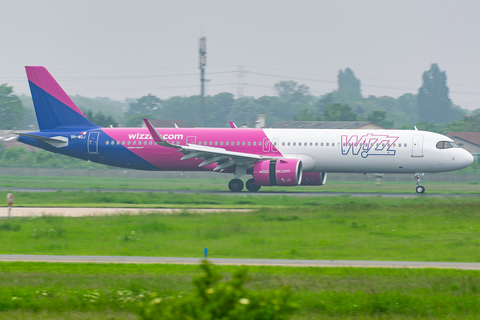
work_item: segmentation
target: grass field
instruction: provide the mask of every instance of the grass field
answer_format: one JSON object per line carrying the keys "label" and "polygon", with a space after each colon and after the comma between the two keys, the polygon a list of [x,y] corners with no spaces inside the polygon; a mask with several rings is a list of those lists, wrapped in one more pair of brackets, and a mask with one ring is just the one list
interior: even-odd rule
{"label": "grass field", "polygon": [[[251,212],[198,214],[186,212],[170,215],[153,214],[135,215],[97,216],[73,218],[46,216],[38,218],[16,218],[0,220],[1,254],[134,255],[141,256],[200,257],[207,246],[211,257],[358,260],[437,261],[454,262],[480,262],[479,250],[480,246],[480,197],[454,198],[421,198],[405,199],[372,197],[368,198],[336,197],[263,197],[257,198],[225,196],[216,201],[238,201],[237,206],[252,205],[251,201],[257,200],[264,203],[265,207]],[[179,202],[192,200],[195,206],[201,201],[209,201],[208,197],[202,196],[194,201],[187,196],[173,194]]]}
{"label": "grass field", "polygon": [[[340,196],[328,197],[251,196],[246,193],[238,195],[100,193],[79,191],[46,193],[15,193],[15,204],[25,206],[70,206],[143,207],[146,214],[69,218],[50,216],[35,218],[0,219],[0,254],[61,254],[201,257],[204,247],[209,247],[209,257],[366,260],[480,262],[480,197],[433,197],[397,198]],[[256,290],[273,290],[283,285],[291,287],[301,308],[293,319],[392,319],[396,320],[425,319],[478,319],[480,307],[480,271],[346,268],[249,267],[251,279],[248,288]],[[192,288],[191,277],[199,274],[199,267],[172,265],[115,265],[44,263],[0,263],[0,319],[135,319],[139,303],[152,292],[158,292],[160,296],[181,295]],[[252,212],[236,213],[196,214],[187,211],[172,215],[149,214],[148,207],[172,207],[255,208]],[[218,266],[226,279],[236,267]],[[350,188],[359,190],[362,184],[346,184]],[[0,192],[0,198],[5,199],[6,192]]]}
{"label": "grass field", "polygon": [[[352,197],[348,195],[336,196],[322,196],[317,195],[296,197],[279,194],[262,196],[261,194],[239,193],[205,194],[199,193],[185,194],[172,192],[162,193],[150,192],[140,193],[118,192],[88,192],[80,191],[32,192],[14,192],[15,199],[14,206],[25,207],[31,206],[58,207],[120,207],[169,208],[173,207],[180,208],[267,208],[289,206],[299,207],[303,206],[312,207],[332,204],[353,203],[416,204],[438,203],[443,200],[448,203],[460,201],[477,203],[480,198],[475,195],[470,197],[451,197],[441,200],[441,196],[433,198],[420,195],[412,198],[382,198],[377,196],[367,197]],[[6,199],[7,191],[1,191],[0,198]],[[0,206],[7,205],[5,200]]]}
{"label": "grass field", "polygon": [[[215,178],[211,179],[142,179],[120,178],[86,177],[30,177],[8,176],[0,176],[0,187],[35,187],[58,188],[70,188],[85,189],[90,188],[107,189],[111,188],[120,189],[182,190],[220,190],[224,191],[228,190],[227,184],[228,180]],[[384,182],[379,185],[372,182],[350,182],[328,181],[326,185],[322,186],[275,187],[262,187],[261,192],[276,192],[280,191],[299,192],[344,192],[397,193],[415,193],[415,182],[412,175],[412,182]],[[470,183],[428,182],[428,176],[425,184],[428,193],[480,193],[479,181],[474,181]]]}
{"label": "grass field", "polygon": [[[282,286],[289,286],[294,293],[294,300],[302,307],[293,319],[477,319],[480,308],[480,272],[473,271],[423,269],[315,268],[275,267],[249,267],[250,279],[246,287],[257,291],[278,289]],[[0,263],[0,319],[134,319],[139,302],[143,301],[154,291],[162,297],[182,295],[192,289],[191,278],[199,275],[199,268],[195,266],[161,265],[122,265],[23,263]],[[216,266],[226,280],[237,267],[229,266]]]}

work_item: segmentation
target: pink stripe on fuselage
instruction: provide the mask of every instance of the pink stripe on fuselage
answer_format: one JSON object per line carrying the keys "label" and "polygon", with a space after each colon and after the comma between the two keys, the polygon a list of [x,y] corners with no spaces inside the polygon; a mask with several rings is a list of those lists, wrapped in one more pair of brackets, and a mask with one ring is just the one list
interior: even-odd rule
{"label": "pink stripe on fuselage", "polygon": [[[272,151],[273,144],[267,137],[262,129],[239,129],[217,128],[187,128],[183,129],[169,128],[156,128],[159,133],[168,142],[174,144],[178,142],[182,146],[186,146],[188,143],[206,145],[203,143],[207,142],[207,146],[221,148],[230,151],[269,156],[282,157],[281,153],[277,151]],[[154,143],[150,146],[149,141],[155,142],[147,128],[102,128],[102,131],[115,141],[119,141],[122,146],[152,164],[163,170],[199,170],[198,164],[202,162],[202,159],[197,160],[191,159],[180,161],[183,154],[176,149],[160,146]],[[212,164],[201,169],[212,170],[217,164]],[[265,150],[264,146],[265,141],[269,142],[269,151]],[[228,146],[224,143],[229,142]],[[223,141],[223,145],[219,144]],[[134,140],[136,144],[133,145]]]}
{"label": "pink stripe on fuselage", "polygon": [[43,90],[72,109],[81,115],[84,116],[82,112],[78,108],[75,104],[60,86],[47,70],[47,69],[41,66],[25,66],[26,70],[28,79],[30,81]]}

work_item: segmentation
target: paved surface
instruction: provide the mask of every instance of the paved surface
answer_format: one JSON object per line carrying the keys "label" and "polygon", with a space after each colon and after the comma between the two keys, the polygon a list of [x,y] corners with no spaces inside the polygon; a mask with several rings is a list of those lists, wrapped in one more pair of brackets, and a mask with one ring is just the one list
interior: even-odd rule
{"label": "paved surface", "polygon": [[[238,259],[216,258],[208,258],[210,262],[220,265],[241,265],[264,266],[281,266],[304,267],[368,267],[391,268],[442,268],[461,269],[480,270],[480,263],[460,263],[438,262],[413,262],[391,261],[346,261],[324,260],[291,260],[269,259]],[[0,255],[0,261],[49,262],[88,263],[117,263],[140,264],[199,264],[203,258],[179,258],[157,257],[112,256],[71,256],[39,255]]]}
{"label": "paved surface", "polygon": [[[405,198],[428,197],[478,197],[480,194],[436,194],[432,193],[418,194],[414,191],[414,184],[411,193],[376,193],[354,192],[295,192],[273,191],[266,191],[252,192],[244,191],[240,193],[236,193],[225,190],[220,191],[218,190],[167,190],[145,189],[99,189],[91,188],[81,189],[87,192],[118,192],[141,193],[166,193],[171,192],[179,194],[192,194],[197,193],[215,195],[238,195],[240,194],[256,196],[273,196],[277,195],[298,196],[332,196],[349,195],[359,197],[400,197]],[[21,192],[55,192],[59,190],[64,191],[77,191],[80,189],[72,188],[33,188],[13,187],[9,188],[5,187],[0,187],[0,191]]]}
{"label": "paved surface", "polygon": [[[160,214],[176,214],[187,211],[194,213],[204,213],[227,212],[244,212],[251,211],[251,209],[185,209],[163,208],[82,208],[74,207],[76,208],[66,207],[17,207],[13,206],[11,210],[11,217],[36,217],[46,215],[50,215],[70,217],[92,216],[99,215],[133,214],[157,213]],[[0,218],[6,218],[8,214],[8,208],[6,207],[0,209]]]}

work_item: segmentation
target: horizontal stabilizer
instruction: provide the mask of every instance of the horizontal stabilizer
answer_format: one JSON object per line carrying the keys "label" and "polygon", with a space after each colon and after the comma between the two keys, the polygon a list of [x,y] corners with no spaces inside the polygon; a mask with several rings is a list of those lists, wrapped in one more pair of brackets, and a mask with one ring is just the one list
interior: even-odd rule
{"label": "horizontal stabilizer", "polygon": [[60,148],[68,146],[68,139],[67,137],[59,136],[51,137],[47,137],[36,135],[24,133],[14,133],[16,134],[27,137],[33,138],[39,140],[40,140],[53,146],[57,148]]}

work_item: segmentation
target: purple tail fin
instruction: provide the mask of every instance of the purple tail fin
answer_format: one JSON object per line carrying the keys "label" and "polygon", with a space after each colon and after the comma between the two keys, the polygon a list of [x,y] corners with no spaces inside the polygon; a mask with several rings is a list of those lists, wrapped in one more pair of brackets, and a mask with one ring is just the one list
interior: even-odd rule
{"label": "purple tail fin", "polygon": [[90,122],[78,108],[56,81],[44,67],[38,66],[27,66],[26,70],[33,101],[40,131],[58,129],[80,129],[84,130],[89,129],[98,128],[98,126]]}

